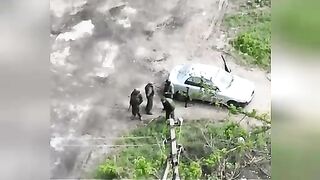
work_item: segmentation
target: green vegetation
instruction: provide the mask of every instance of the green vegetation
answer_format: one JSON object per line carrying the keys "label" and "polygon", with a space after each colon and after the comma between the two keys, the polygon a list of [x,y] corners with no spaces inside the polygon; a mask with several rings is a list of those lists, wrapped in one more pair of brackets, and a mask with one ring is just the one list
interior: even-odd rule
{"label": "green vegetation", "polygon": [[270,69],[271,59],[271,11],[269,5],[269,1],[255,1],[255,3],[245,6],[248,7],[242,11],[244,12],[233,14],[227,15],[224,20],[224,21],[230,32],[229,32],[232,39],[230,42],[234,49],[238,51],[244,58],[248,63],[257,65],[265,69]]}
{"label": "green vegetation", "polygon": [[265,7],[266,6],[271,7],[271,0],[254,0],[253,3],[247,3],[250,5],[256,7]]}
{"label": "green vegetation", "polygon": [[[146,178],[153,178],[157,174],[159,169],[162,169],[165,162],[167,153],[165,149],[160,140],[163,140],[164,135],[168,134],[168,130],[165,122],[160,119],[146,127],[141,127],[136,129],[129,133],[127,137],[145,137],[143,138],[124,138],[116,144],[125,144],[130,146],[121,149],[113,156],[108,157],[106,161],[98,167],[96,178],[107,179],[112,179],[133,178],[137,179]],[[136,147],[131,145],[142,145]]]}
{"label": "green vegetation", "polygon": [[[181,156],[179,167],[180,175],[183,179],[218,179],[225,178],[230,179],[244,176],[248,178],[253,176],[246,176],[250,172],[257,172],[256,178],[270,178],[262,167],[270,167],[271,163],[271,152],[270,121],[268,116],[262,115],[258,115],[256,111],[246,112],[239,108],[232,106],[230,108],[230,114],[243,114],[257,119],[261,119],[264,125],[259,127],[255,127],[249,130],[242,127],[237,123],[230,120],[230,118],[221,123],[215,123],[203,120],[186,122],[182,125],[181,129],[177,128],[178,142],[183,145],[184,151]],[[128,146],[117,150],[114,154],[109,156],[105,162],[98,167],[96,174],[96,178],[109,179],[131,178],[136,179],[149,179],[160,178],[164,170],[169,149],[162,144],[162,141],[167,138],[169,133],[167,125],[163,118],[158,118],[146,126],[139,127],[131,132],[126,136],[143,137],[141,138],[126,138],[116,143],[129,145]],[[144,145],[142,146],[132,147],[131,145]]]}

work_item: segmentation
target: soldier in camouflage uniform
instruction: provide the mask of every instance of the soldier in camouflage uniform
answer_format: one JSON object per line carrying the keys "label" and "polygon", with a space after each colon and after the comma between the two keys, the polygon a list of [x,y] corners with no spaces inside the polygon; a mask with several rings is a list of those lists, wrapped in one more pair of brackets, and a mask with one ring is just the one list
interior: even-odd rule
{"label": "soldier in camouflage uniform", "polygon": [[172,84],[170,80],[169,82],[168,78],[165,82],[164,89],[164,97],[173,99],[174,89],[173,85]]}
{"label": "soldier in camouflage uniform", "polygon": [[147,100],[147,104],[145,110],[148,115],[152,115],[151,111],[153,106],[153,102],[154,92],[153,83],[149,82],[151,83],[148,83],[145,87],[145,92]]}
{"label": "soldier in camouflage uniform", "polygon": [[172,118],[173,120],[175,117],[174,113],[175,107],[175,105],[172,99],[163,97],[162,96],[161,101],[163,105],[163,108],[166,112],[166,119]]}
{"label": "soldier in camouflage uniform", "polygon": [[142,95],[141,94],[139,90],[138,89],[134,89],[131,94],[130,99],[130,106],[128,107],[132,106],[132,115],[131,119],[133,120],[136,116],[137,114],[138,116],[140,121],[141,119],[142,121],[142,117],[140,113],[140,105],[143,101]]}
{"label": "soldier in camouflage uniform", "polygon": [[185,94],[185,98],[184,96],[185,100],[185,108],[189,107],[188,106],[188,102],[189,103],[191,99],[189,95],[189,87],[187,87],[187,92]]}

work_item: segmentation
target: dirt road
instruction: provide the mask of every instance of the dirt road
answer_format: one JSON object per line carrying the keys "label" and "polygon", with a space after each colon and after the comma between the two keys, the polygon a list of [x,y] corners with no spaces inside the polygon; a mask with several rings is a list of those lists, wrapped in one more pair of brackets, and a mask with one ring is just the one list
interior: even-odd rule
{"label": "dirt road", "polygon": [[[90,178],[97,164],[103,160],[104,155],[111,151],[113,142],[120,134],[142,123],[129,120],[130,114],[127,110],[128,106],[128,96],[134,87],[143,88],[147,82],[154,81],[158,87],[164,81],[172,67],[177,64],[198,62],[224,67],[220,58],[221,51],[215,49],[223,49],[227,42],[225,35],[219,28],[220,21],[227,6],[226,1],[201,0],[197,1],[187,0],[166,0],[162,1],[150,0],[120,1],[111,0],[105,1],[94,1],[75,0],[66,2],[58,0],[51,0],[52,20],[52,38],[51,70],[53,75],[51,132],[51,178]],[[256,86],[256,96],[247,109],[255,108],[261,112],[269,112],[271,103],[270,82],[266,77],[266,73],[260,69],[243,67],[237,64],[232,57],[226,56],[233,73],[253,81]],[[226,115],[225,110],[203,104],[193,103],[187,110],[179,103],[175,114],[186,119],[195,119],[206,118],[216,120],[222,120]],[[155,100],[154,115],[150,116],[143,115],[144,121],[161,115],[161,106],[158,95]]]}

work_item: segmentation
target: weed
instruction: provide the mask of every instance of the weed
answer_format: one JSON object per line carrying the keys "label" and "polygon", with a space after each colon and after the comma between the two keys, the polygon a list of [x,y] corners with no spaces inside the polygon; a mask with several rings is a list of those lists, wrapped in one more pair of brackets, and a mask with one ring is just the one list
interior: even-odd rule
{"label": "weed", "polygon": [[[265,69],[269,69],[271,61],[271,14],[270,9],[250,9],[241,13],[234,14],[226,16],[224,20],[225,24],[229,29],[230,36],[233,36],[234,36],[230,42],[233,48],[239,52],[241,56],[242,56],[251,64],[257,65]],[[232,35],[232,30],[236,34]]]}

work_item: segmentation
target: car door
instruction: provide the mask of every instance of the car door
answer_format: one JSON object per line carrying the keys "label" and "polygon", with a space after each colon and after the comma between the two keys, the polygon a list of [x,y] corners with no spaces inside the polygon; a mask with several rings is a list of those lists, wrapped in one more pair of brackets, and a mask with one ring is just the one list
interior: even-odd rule
{"label": "car door", "polygon": [[203,94],[202,94],[203,92],[201,86],[201,78],[199,77],[192,76],[190,77],[186,80],[184,84],[185,84],[185,90],[183,91],[187,92],[187,86],[189,89],[189,96],[193,99],[202,100],[203,98]]}
{"label": "car door", "polygon": [[201,78],[203,86],[199,89],[202,91],[203,96],[203,100],[205,101],[212,102],[216,102],[216,101],[220,102],[221,100],[221,99],[218,93],[220,92],[219,88],[215,85],[214,84],[212,81],[205,78]]}

